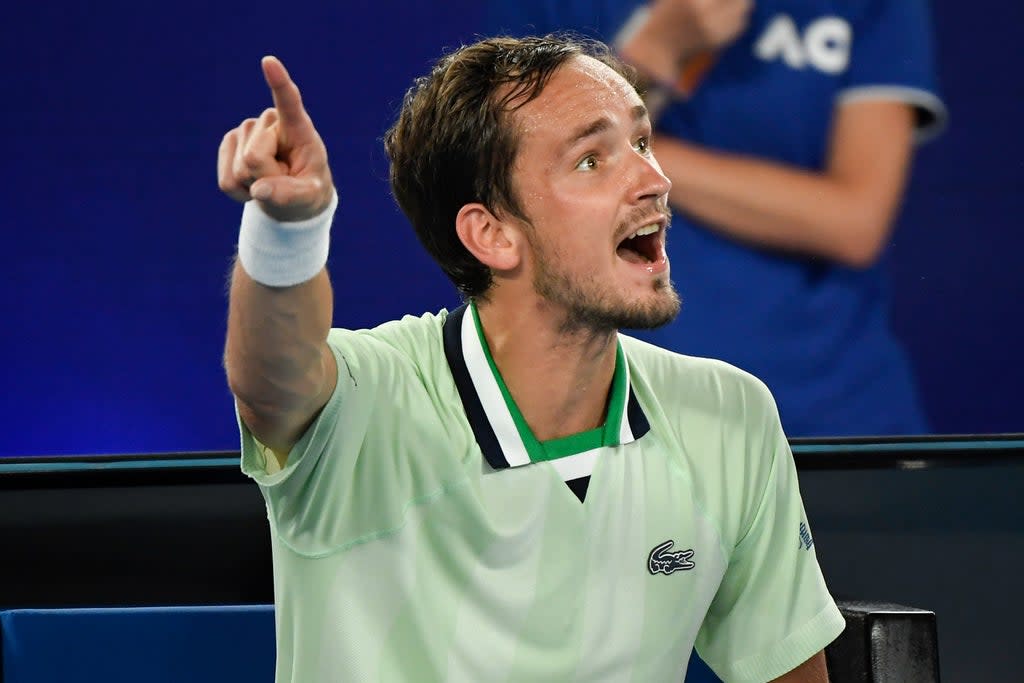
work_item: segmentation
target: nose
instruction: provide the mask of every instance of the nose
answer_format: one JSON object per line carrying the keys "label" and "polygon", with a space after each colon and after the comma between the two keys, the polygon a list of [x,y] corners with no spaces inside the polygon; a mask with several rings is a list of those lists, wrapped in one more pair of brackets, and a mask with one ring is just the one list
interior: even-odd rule
{"label": "nose", "polygon": [[635,157],[635,178],[631,186],[632,199],[637,203],[647,200],[653,199],[657,200],[667,197],[672,185],[671,180],[665,175],[653,154],[645,155],[637,153]]}

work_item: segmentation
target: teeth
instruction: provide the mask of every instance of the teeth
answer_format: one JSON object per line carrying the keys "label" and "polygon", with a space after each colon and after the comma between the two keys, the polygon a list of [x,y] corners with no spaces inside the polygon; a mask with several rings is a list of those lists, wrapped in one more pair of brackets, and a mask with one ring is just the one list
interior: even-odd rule
{"label": "teeth", "polygon": [[639,229],[634,233],[626,239],[632,239],[641,236],[652,234],[659,230],[659,226],[655,224],[650,224]]}

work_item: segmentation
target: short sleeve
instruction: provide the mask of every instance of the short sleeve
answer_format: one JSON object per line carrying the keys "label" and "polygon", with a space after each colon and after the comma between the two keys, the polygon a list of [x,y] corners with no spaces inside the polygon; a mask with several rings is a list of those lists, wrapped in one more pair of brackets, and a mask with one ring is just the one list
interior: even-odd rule
{"label": "short sleeve", "polygon": [[333,553],[400,527],[412,502],[442,489],[448,482],[463,475],[457,460],[434,460],[422,456],[422,443],[441,442],[452,426],[443,423],[436,407],[436,396],[424,380],[423,371],[435,371],[437,353],[424,352],[418,359],[393,344],[403,333],[424,349],[430,349],[429,321],[420,324],[415,319],[372,331],[332,330],[327,341],[337,360],[338,378],[336,390],[320,414],[291,450],[285,467],[278,472],[267,468],[267,456],[241,420],[242,471],[258,483],[266,503],[273,533],[294,552],[311,558]]}
{"label": "short sleeve", "polygon": [[821,650],[843,630],[845,622],[827,589],[816,558],[813,540],[799,493],[795,464],[787,441],[779,425],[775,431],[773,460],[762,496],[751,525],[733,549],[725,575],[706,616],[696,641],[696,650],[726,683],[771,680],[795,668]]}
{"label": "short sleeve", "polygon": [[360,527],[378,527],[380,522],[365,518],[358,522],[350,518],[349,508],[351,501],[349,494],[366,437],[372,427],[370,417],[382,385],[387,384],[385,357],[371,338],[346,331],[331,330],[329,345],[337,361],[338,379],[335,391],[319,415],[293,447],[283,470],[272,466],[265,450],[240,419],[242,471],[259,485],[267,504],[271,524],[275,532],[298,552],[305,554],[328,552],[335,546],[358,536]]}
{"label": "short sleeve", "polygon": [[913,106],[917,113],[917,142],[927,141],[938,135],[946,125],[948,113],[940,95],[936,70],[933,29],[927,0],[868,0],[860,16],[854,19],[851,59],[840,88],[839,103],[868,99],[882,99],[902,101]]}

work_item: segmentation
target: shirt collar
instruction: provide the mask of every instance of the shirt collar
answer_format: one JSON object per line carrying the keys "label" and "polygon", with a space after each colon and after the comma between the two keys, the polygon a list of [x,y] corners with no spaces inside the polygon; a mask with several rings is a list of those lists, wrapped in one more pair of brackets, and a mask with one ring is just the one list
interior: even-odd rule
{"label": "shirt collar", "polygon": [[449,313],[444,323],[443,338],[446,357],[472,429],[488,464],[496,470],[529,465],[541,461],[552,461],[567,480],[589,475],[597,455],[603,449],[631,443],[650,431],[649,423],[638,402],[630,382],[629,366],[620,342],[617,349],[616,367],[609,399],[606,424],[597,434],[589,432],[542,444],[536,440],[508,392],[491,356],[474,305],[467,304]]}

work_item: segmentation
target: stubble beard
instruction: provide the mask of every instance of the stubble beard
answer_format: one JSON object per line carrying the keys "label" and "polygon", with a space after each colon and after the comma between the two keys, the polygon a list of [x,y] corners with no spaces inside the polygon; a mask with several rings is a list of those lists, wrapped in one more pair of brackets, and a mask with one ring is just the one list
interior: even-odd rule
{"label": "stubble beard", "polygon": [[654,329],[668,324],[678,315],[681,304],[680,299],[667,275],[652,281],[652,296],[645,297],[643,301],[627,301],[593,277],[574,278],[552,266],[559,259],[549,258],[538,250],[536,254],[536,271],[534,275],[533,285],[536,292],[545,299],[565,311],[565,316],[560,327],[562,332],[584,332],[592,334],[604,334],[620,329]]}

